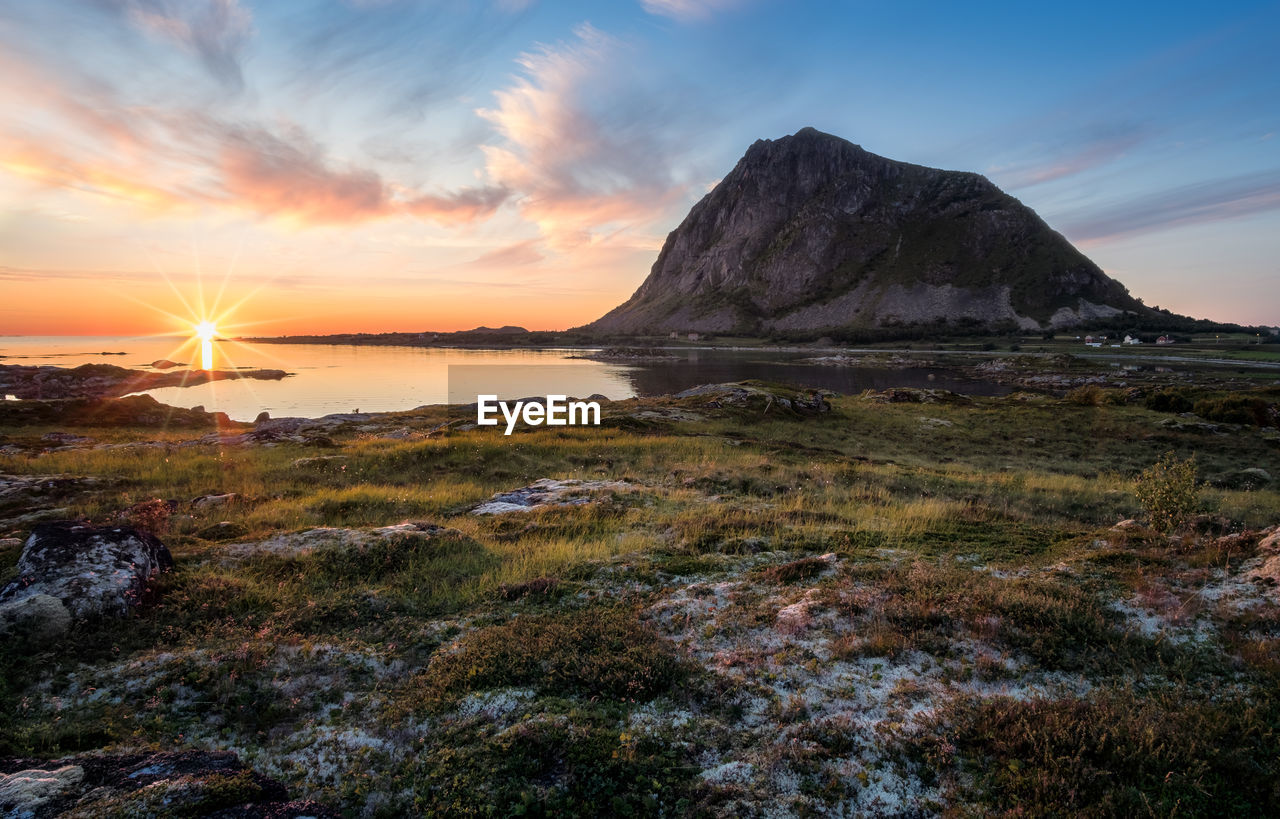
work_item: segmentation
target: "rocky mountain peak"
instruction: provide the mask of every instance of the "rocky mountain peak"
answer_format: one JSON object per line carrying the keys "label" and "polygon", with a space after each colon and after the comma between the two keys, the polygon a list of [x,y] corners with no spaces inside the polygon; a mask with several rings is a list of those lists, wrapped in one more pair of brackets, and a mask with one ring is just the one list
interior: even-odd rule
{"label": "rocky mountain peak", "polygon": [[934,323],[1035,328],[1063,325],[1145,308],[1028,208],[978,174],[935,169],[886,159],[838,137],[805,127],[791,136],[754,142],[735,166],[669,236],[649,276],[632,298],[587,328],[621,333],[821,331],[845,328]]}

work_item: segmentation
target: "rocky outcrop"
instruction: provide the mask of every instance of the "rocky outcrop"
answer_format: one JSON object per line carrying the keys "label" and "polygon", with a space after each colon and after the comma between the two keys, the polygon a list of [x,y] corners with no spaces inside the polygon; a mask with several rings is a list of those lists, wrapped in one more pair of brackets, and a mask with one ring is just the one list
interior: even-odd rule
{"label": "rocky outcrop", "polygon": [[976,328],[1015,325],[1028,330],[1147,310],[1031,210],[978,174],[939,170],[885,159],[840,138],[808,128],[780,140],[759,140],[669,236],[648,278],[630,299],[585,329],[606,333],[655,334],[690,331],[756,333],[944,323]]}
{"label": "rocky outcrop", "polygon": [[225,547],[227,555],[240,558],[266,554],[277,556],[297,556],[325,550],[365,549],[383,542],[403,545],[412,539],[454,536],[459,534],[458,530],[427,522],[405,522],[382,527],[362,529],[335,527],[320,527],[298,532],[277,534],[263,541],[235,543]]}
{"label": "rocky outcrop", "polygon": [[58,816],[203,816],[286,819],[337,817],[339,813],[311,800],[290,800],[284,784],[247,769],[233,752],[189,751],[121,754],[88,754],[56,760],[0,759],[0,815],[37,819]]}
{"label": "rocky outcrop", "polygon": [[187,370],[162,373],[130,369],[104,364],[87,364],[72,368],[49,366],[0,365],[0,394],[11,394],[20,399],[101,398],[123,396],[131,393],[166,387],[195,386],[213,381],[243,379],[278,380],[285,378],[289,372],[271,369],[235,370]]}
{"label": "rocky outcrop", "polygon": [[677,393],[671,397],[675,399],[706,398],[702,405],[713,408],[737,407],[742,408],[758,408],[763,413],[774,411],[804,416],[821,414],[830,411],[830,405],[827,399],[832,394],[821,391],[798,389],[752,381],[702,385]]}
{"label": "rocky outcrop", "polygon": [[495,515],[513,512],[525,512],[549,507],[582,505],[621,492],[633,491],[638,487],[626,481],[586,481],[575,479],[560,480],[545,478],[521,488],[493,495],[490,499],[472,510],[473,515]]}
{"label": "rocky outcrop", "polygon": [[174,566],[169,550],[154,536],[128,527],[100,528],[68,522],[37,524],[26,542],[17,566],[17,578],[0,591],[0,632],[16,632],[39,638],[53,638],[66,631],[73,621],[124,615],[141,601],[151,577]]}

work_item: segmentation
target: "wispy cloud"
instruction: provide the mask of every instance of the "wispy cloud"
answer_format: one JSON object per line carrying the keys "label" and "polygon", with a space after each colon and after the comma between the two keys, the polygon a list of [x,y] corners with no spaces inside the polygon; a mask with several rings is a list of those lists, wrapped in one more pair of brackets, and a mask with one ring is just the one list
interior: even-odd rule
{"label": "wispy cloud", "polygon": [[1059,141],[1052,145],[1040,146],[1040,155],[1033,159],[989,168],[988,173],[1001,185],[1010,188],[1025,188],[1073,176],[1107,164],[1120,158],[1150,137],[1151,129],[1143,126],[1123,123],[1113,123],[1102,127],[1070,134],[1070,138]]}
{"label": "wispy cloud", "polygon": [[714,14],[741,4],[743,0],[640,0],[642,8],[648,13],[663,16],[683,22],[695,21],[708,19]]}
{"label": "wispy cloud", "polygon": [[1264,212],[1280,209],[1280,169],[1266,172],[1205,181],[1135,198],[1128,201],[1077,215],[1074,220],[1070,214],[1064,217],[1065,233],[1073,239],[1081,241],[1100,241],[1183,226],[1228,220]]}
{"label": "wispy cloud", "polygon": [[516,242],[485,253],[469,261],[463,263],[458,267],[469,268],[505,270],[515,267],[523,267],[536,264],[545,258],[539,248],[540,240],[533,239]]}
{"label": "wispy cloud", "polygon": [[238,88],[243,85],[241,56],[253,33],[252,14],[236,0],[95,0],[99,5],[123,15],[130,23],[150,36],[169,41],[197,56],[210,72],[222,81]]}
{"label": "wispy cloud", "polygon": [[668,164],[671,150],[662,128],[671,125],[661,100],[641,89],[616,82],[619,73],[614,57],[629,46],[589,25],[578,26],[575,41],[525,54],[518,60],[524,71],[510,86],[495,93],[497,107],[478,110],[479,115],[494,125],[503,143],[484,146],[487,173],[495,183],[514,192],[523,216],[538,225],[553,246],[564,248],[584,243],[622,224],[637,224],[652,220],[682,196],[686,186],[675,181]]}

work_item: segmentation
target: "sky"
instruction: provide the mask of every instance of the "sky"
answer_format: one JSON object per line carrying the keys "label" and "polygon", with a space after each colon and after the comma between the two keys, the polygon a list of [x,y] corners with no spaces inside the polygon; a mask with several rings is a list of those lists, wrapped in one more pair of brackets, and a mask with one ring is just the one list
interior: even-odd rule
{"label": "sky", "polygon": [[897,160],[983,174],[1033,209],[1145,302],[1193,316],[1250,324],[1280,325],[1280,2],[914,2],[910,0],[614,0],[606,3],[478,0],[0,0],[0,334],[139,334],[175,330],[204,317],[245,334],[458,330],[485,324],[559,330],[589,322],[630,296],[651,267],[666,235],[754,142],[814,126]]}

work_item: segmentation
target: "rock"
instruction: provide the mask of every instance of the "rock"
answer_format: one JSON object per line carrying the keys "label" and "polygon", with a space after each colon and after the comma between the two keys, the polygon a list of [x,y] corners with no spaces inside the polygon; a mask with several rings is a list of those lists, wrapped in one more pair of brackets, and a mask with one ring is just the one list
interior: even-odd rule
{"label": "rock", "polygon": [[224,493],[199,496],[191,501],[192,508],[203,510],[227,505],[238,497],[236,493]]}
{"label": "rock", "polygon": [[321,527],[294,533],[282,533],[263,541],[229,544],[226,549],[229,556],[239,558],[262,554],[282,556],[295,556],[328,549],[356,549],[365,548],[380,541],[397,542],[415,538],[449,536],[459,534],[458,530],[444,527],[428,522],[407,522],[399,524],[368,529]]}
{"label": "rock", "polygon": [[704,406],[715,408],[735,406],[758,408],[762,411],[774,410],[802,415],[821,414],[831,410],[827,398],[831,393],[809,390],[799,390],[753,381],[700,385],[680,392],[671,397],[678,399],[705,397],[709,399]]}
{"label": "rock", "polygon": [[267,421],[271,420],[269,412],[265,411],[261,411],[255,419],[255,424],[261,424]]}
{"label": "rock", "polygon": [[235,753],[227,751],[184,751],[151,753],[84,754],[57,760],[0,759],[0,811],[5,816],[28,816],[37,819],[68,814],[79,816],[179,816],[258,817],[276,819],[299,819],[308,816],[320,819],[336,819],[340,813],[310,800],[290,800],[286,787],[280,782],[257,773],[242,764]]}
{"label": "rock", "polygon": [[42,441],[64,445],[81,444],[93,443],[93,439],[87,437],[65,432],[49,432],[40,437]]}
{"label": "rock", "polygon": [[0,775],[0,810],[7,816],[20,817],[37,815],[48,804],[57,800],[82,783],[84,779],[83,767],[72,765],[65,765],[55,769],[27,769],[8,774]]}
{"label": "rock", "polygon": [[291,467],[295,469],[325,469],[330,467],[345,468],[345,463],[348,459],[348,456],[338,455],[326,455],[324,456],[318,456],[299,458],[291,462]]}
{"label": "rock", "polygon": [[938,170],[890,160],[837,137],[808,128],[778,140],[759,140],[668,237],[648,277],[630,299],[584,329],[595,332],[627,334],[801,331],[817,336],[830,329],[951,322],[990,327],[1015,324],[1027,329],[1068,325],[1131,311],[1144,316],[1151,312],[1029,209],[978,174]]}
{"label": "rock", "polygon": [[1218,475],[1210,479],[1209,483],[1214,486],[1220,488],[1240,490],[1252,490],[1264,488],[1274,481],[1272,475],[1264,469],[1257,467],[1252,467]]}
{"label": "rock", "polygon": [[495,494],[486,502],[472,509],[472,515],[490,515],[523,512],[551,506],[570,506],[586,504],[599,499],[602,494],[612,494],[618,492],[633,491],[639,487],[626,481],[597,481],[541,479],[527,486],[512,491]]}
{"label": "rock", "polygon": [[55,629],[62,618],[50,601],[31,601],[34,597],[46,596],[61,603],[74,621],[104,616],[122,616],[140,602],[150,579],[173,565],[169,550],[153,535],[126,527],[99,528],[68,522],[38,524],[27,541],[17,565],[17,578],[0,591],[0,627],[25,624],[38,630]]}
{"label": "rock", "polygon": [[56,639],[68,631],[72,621],[70,612],[60,600],[47,594],[35,594],[28,597],[21,598],[8,605],[0,605],[0,633],[14,633],[26,635],[33,641],[39,641]]}
{"label": "rock", "polygon": [[891,388],[879,392],[871,390],[864,392],[861,398],[878,403],[963,404],[972,404],[972,398],[943,389],[895,388]]}
{"label": "rock", "polygon": [[186,366],[186,364],[172,361],[167,359],[159,359],[152,362],[150,366],[155,369],[171,369],[175,367]]}
{"label": "rock", "polygon": [[133,370],[106,364],[85,364],[72,369],[53,366],[0,365],[0,394],[12,394],[21,399],[53,399],[87,397],[100,398],[121,396],[158,388],[194,386],[214,381],[246,379],[281,380],[290,374],[281,370],[184,370],[180,372],[159,373],[145,370]]}
{"label": "rock", "polygon": [[1264,537],[1259,541],[1258,546],[1259,551],[1269,553],[1275,553],[1280,554],[1280,527],[1274,527],[1264,533]]}
{"label": "rock", "polygon": [[1118,531],[1141,528],[1141,525],[1135,519],[1126,519],[1119,522],[1110,528],[1114,531]]}

